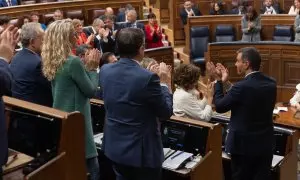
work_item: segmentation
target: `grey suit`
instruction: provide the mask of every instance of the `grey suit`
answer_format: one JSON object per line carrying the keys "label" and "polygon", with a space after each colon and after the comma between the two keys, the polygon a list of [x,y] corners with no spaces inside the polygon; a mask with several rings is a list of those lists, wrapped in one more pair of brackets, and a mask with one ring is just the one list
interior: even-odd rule
{"label": "grey suit", "polygon": [[261,41],[260,33],[261,29],[261,18],[259,15],[253,22],[254,26],[255,27],[250,30],[248,30],[248,24],[249,22],[243,16],[241,23],[243,35],[242,37],[242,41],[249,42],[254,42]]}
{"label": "grey suit", "polygon": [[295,42],[300,42],[300,17],[298,14],[295,19],[294,25],[295,31]]}

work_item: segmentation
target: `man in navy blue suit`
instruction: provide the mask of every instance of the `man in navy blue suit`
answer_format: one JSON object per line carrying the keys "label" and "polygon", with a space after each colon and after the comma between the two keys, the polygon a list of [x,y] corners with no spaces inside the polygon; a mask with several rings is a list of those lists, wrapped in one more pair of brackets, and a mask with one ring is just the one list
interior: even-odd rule
{"label": "man in navy blue suit", "polygon": [[0,36],[0,97],[0,150],[0,180],[2,180],[2,166],[6,163],[7,159],[8,146],[7,145],[7,139],[6,126],[4,110],[4,105],[3,101],[2,96],[11,94],[11,82],[12,76],[9,70],[8,65],[9,64],[14,52],[14,49],[18,41],[19,37],[18,33],[17,32],[18,28],[13,28],[13,26],[9,26]]}
{"label": "man in navy blue suit", "polygon": [[268,180],[270,176],[271,165],[273,156],[273,122],[272,117],[276,99],[276,81],[273,79],[264,75],[259,71],[261,63],[261,56],[255,48],[247,47],[248,48],[243,48],[238,51],[235,65],[239,74],[245,75],[244,79],[234,84],[225,96],[223,93],[223,87],[222,82],[226,81],[228,77],[228,72],[222,64],[217,64],[216,68],[212,63],[208,63],[207,69],[217,81],[215,85],[214,102],[217,112],[222,113],[231,110],[231,117],[229,127],[229,132],[226,143],[226,150],[231,156],[232,180]]}
{"label": "man in navy blue suit", "polygon": [[141,67],[140,63],[144,56],[145,40],[143,31],[137,28],[126,28],[119,31],[117,38],[117,45],[121,58],[118,62],[104,65],[101,69],[100,74],[100,80],[106,112],[106,120],[104,130],[104,142],[103,147],[105,155],[113,162],[113,167],[118,180],[160,180],[161,168],[164,157],[158,118],[167,119],[172,115],[172,99],[170,81],[170,71],[165,63],[149,65],[148,70]]}

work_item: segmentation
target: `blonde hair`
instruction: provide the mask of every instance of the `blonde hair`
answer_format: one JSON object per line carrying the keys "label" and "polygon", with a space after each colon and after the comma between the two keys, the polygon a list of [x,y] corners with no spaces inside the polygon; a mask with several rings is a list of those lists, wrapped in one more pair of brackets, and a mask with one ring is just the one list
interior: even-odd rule
{"label": "blonde hair", "polygon": [[141,67],[145,68],[146,69],[149,65],[151,62],[156,62],[156,60],[152,58],[146,57],[144,57],[141,62]]}
{"label": "blonde hair", "polygon": [[64,63],[67,59],[71,52],[73,46],[73,42],[71,42],[73,34],[75,33],[74,27],[71,20],[58,20],[50,24],[46,31],[42,47],[42,51],[41,53],[43,66],[42,68],[44,76],[50,81],[54,79],[56,74],[58,70]]}
{"label": "blonde hair", "polygon": [[75,29],[78,25],[82,25],[81,21],[78,19],[74,19],[73,18],[72,23]]}

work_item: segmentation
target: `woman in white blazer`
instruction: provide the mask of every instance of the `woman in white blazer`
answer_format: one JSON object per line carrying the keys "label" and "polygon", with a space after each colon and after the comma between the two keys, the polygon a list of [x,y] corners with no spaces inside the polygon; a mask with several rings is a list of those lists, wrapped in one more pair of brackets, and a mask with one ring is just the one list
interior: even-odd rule
{"label": "woman in white blazer", "polygon": [[200,96],[200,93],[197,87],[200,74],[200,68],[192,64],[183,64],[175,70],[174,77],[174,81],[177,87],[174,93],[173,98],[173,112],[175,116],[186,117],[199,120],[209,121],[213,113],[211,103],[212,105],[212,91],[211,87],[203,92],[203,97]]}
{"label": "woman in white blazer", "polygon": [[294,95],[290,100],[290,102],[291,106],[296,107],[299,111],[300,109],[300,85],[299,83],[296,87],[296,91]]}

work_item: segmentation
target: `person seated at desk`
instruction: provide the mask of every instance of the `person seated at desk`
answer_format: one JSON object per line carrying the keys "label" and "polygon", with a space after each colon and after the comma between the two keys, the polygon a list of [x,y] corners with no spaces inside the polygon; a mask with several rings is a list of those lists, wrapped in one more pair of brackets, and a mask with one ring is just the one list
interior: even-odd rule
{"label": "person seated at desk", "polygon": [[6,7],[17,6],[19,4],[17,0],[1,0],[0,3],[0,7]]}
{"label": "person seated at desk", "polygon": [[186,25],[187,23],[187,19],[188,17],[197,16],[201,16],[202,14],[199,9],[195,6],[192,6],[192,2],[189,0],[185,0],[184,5],[184,9],[183,7],[180,11],[180,15],[183,25]]}
{"label": "person seated at desk", "polygon": [[247,6],[245,2],[242,3],[237,1],[232,1],[232,7],[230,15],[231,14],[236,14],[240,15],[245,14],[246,10],[246,6]]}
{"label": "person seated at desk", "polygon": [[298,11],[297,17],[296,15],[294,24],[295,36],[295,40],[293,41],[298,42],[300,42],[300,16]]}
{"label": "person seated at desk", "polygon": [[213,3],[213,6],[210,10],[209,14],[212,15],[223,15],[225,14],[224,7],[222,2],[215,2],[217,3]]}
{"label": "person seated at desk", "polygon": [[296,87],[296,91],[294,95],[290,100],[290,102],[291,106],[295,106],[294,107],[298,109],[296,110],[300,110],[300,82]]}
{"label": "person seated at desk", "polygon": [[201,100],[200,93],[197,87],[200,75],[200,68],[192,64],[182,64],[175,72],[174,77],[174,81],[177,86],[173,96],[173,112],[176,116],[192,118],[193,119],[209,121],[211,118],[213,112],[212,109],[212,87],[208,85],[208,89],[204,92],[204,96]]}
{"label": "person seated at desk", "polygon": [[[76,44],[76,46],[79,46],[83,44],[92,45],[90,46],[94,47],[94,44],[95,34],[91,33],[88,37],[88,39],[85,33],[84,34],[83,29],[81,21],[78,19],[73,19],[72,22],[73,25],[75,30]],[[75,54],[75,49],[73,49],[73,54]]]}
{"label": "person seated at desk", "polygon": [[274,4],[273,0],[264,0],[263,6],[261,10],[261,14],[267,14],[265,15],[275,14],[279,14],[279,9],[278,4]]}
{"label": "person seated at desk", "polygon": [[0,33],[3,31],[9,26],[11,18],[10,17],[5,15],[1,15],[0,18]]}
{"label": "person seated at desk", "polygon": [[127,19],[127,23],[125,23],[121,26],[121,30],[123,28],[137,28],[142,29],[145,34],[145,28],[143,23],[141,23],[137,22],[137,14],[136,10],[129,10],[126,15]]}
{"label": "person seated at desk", "polygon": [[154,48],[163,47],[162,38],[162,32],[160,28],[157,23],[156,16],[154,13],[149,13],[148,18],[149,22],[148,25],[145,26],[146,44],[146,49]]}
{"label": "person seated at desk", "polygon": [[246,14],[243,16],[241,24],[243,34],[242,39],[242,41],[249,42],[256,42],[261,40],[260,32],[261,30],[261,18],[256,11],[252,6],[248,6],[247,9]]}
{"label": "person seated at desk", "polygon": [[300,4],[300,0],[294,0],[294,5],[292,5],[290,9],[288,14],[291,15],[295,15],[299,14]]}
{"label": "person seated at desk", "polygon": [[37,12],[33,12],[30,14],[31,22],[35,22],[40,24],[43,30],[47,30],[45,29],[47,28],[45,24],[39,23],[39,14]]}

